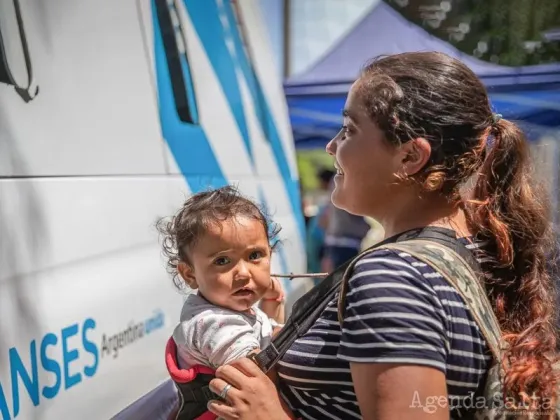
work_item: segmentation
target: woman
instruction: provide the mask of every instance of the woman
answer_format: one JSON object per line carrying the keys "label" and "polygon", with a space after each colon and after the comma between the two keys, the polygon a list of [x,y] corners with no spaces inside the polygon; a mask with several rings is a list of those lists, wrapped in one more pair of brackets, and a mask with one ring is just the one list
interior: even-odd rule
{"label": "woman", "polygon": [[[554,285],[545,267],[551,233],[546,206],[529,172],[529,149],[518,126],[492,113],[484,86],[464,64],[441,53],[402,53],[371,62],[348,93],[342,130],[326,147],[335,158],[337,171],[332,203],[350,213],[372,217],[382,224],[387,238],[417,228],[432,226],[451,229],[483,264],[488,294],[510,348],[507,356],[510,363],[504,382],[505,391],[517,399],[521,391],[544,398],[553,396],[556,383],[547,354],[555,351]],[[465,301],[430,267],[405,254],[375,249],[358,262],[350,279],[343,324],[338,324],[336,300],[329,305],[310,330],[292,346],[279,363],[276,386],[246,358],[219,369],[210,387],[218,394],[230,383],[225,403],[211,402],[209,410],[226,419],[410,419],[455,419],[471,409],[465,402],[483,383],[491,355]],[[453,396],[454,407],[444,405]]]}

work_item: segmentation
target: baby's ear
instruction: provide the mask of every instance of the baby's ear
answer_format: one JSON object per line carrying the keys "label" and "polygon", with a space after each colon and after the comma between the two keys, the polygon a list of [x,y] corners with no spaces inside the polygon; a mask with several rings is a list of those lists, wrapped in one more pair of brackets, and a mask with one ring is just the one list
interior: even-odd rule
{"label": "baby's ear", "polygon": [[193,268],[188,264],[184,262],[180,262],[177,267],[179,274],[188,286],[192,289],[197,289],[198,285],[195,277]]}

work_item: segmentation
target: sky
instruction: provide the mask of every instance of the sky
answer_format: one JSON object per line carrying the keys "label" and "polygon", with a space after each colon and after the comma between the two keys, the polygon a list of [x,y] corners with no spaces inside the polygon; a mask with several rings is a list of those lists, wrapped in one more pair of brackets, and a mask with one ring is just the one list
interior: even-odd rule
{"label": "sky", "polygon": [[[305,71],[310,66],[321,57],[363,17],[372,8],[381,0],[291,0],[291,28],[290,75]],[[276,57],[279,74],[283,74],[283,0],[259,0],[263,16],[266,22],[272,46]]]}

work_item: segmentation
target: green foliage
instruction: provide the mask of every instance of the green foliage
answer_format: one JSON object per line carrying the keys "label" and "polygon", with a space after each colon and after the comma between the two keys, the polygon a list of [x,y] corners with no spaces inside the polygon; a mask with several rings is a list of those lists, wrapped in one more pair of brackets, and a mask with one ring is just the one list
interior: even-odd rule
{"label": "green foliage", "polygon": [[[406,7],[401,7],[402,2],[397,0],[386,0],[391,6],[409,20],[422,27],[434,36],[449,42],[466,54],[475,56],[483,60],[510,66],[518,66],[560,61],[560,41],[547,41],[543,35],[547,31],[560,28],[560,0],[448,0],[451,4],[451,10],[444,14],[445,18],[437,25],[432,25],[425,7],[436,8],[444,2],[433,0],[408,0]],[[468,31],[461,36],[455,37],[461,25],[468,25]],[[433,17],[438,13],[432,13]],[[479,48],[482,42],[483,48]]]}
{"label": "green foliage", "polygon": [[311,191],[318,188],[319,184],[317,175],[320,170],[326,168],[333,169],[333,158],[324,151],[324,149],[319,149],[313,150],[298,151],[296,155],[298,169],[300,177],[300,182],[304,191]]}

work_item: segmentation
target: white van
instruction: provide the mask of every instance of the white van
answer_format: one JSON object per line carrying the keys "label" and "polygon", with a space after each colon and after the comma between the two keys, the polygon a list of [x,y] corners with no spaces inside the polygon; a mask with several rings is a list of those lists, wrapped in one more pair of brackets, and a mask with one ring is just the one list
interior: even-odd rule
{"label": "white van", "polygon": [[[283,247],[273,259],[275,272],[302,272],[305,268],[304,227],[293,144],[283,91],[256,1],[222,0],[0,0],[0,419],[108,419],[165,380],[164,347],[179,315],[183,297],[176,291],[166,271],[154,225],[159,217],[172,214],[190,193],[234,182],[247,194],[259,200],[282,226]],[[292,300],[310,285],[300,280],[300,288],[284,283]]]}

